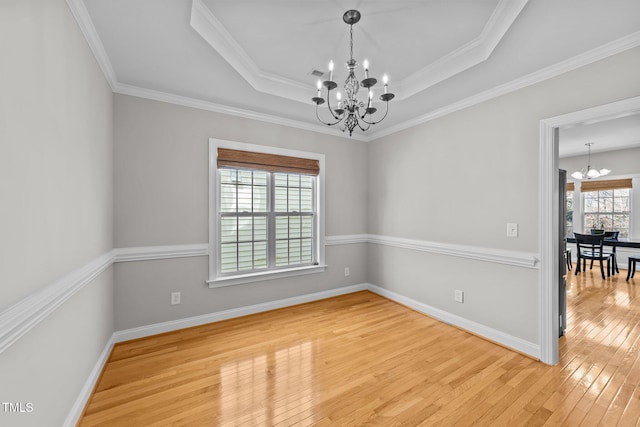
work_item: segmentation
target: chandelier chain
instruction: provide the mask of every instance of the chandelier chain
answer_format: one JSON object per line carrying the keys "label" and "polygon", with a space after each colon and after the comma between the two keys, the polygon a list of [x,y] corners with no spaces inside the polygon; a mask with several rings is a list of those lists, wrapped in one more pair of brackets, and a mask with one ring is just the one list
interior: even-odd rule
{"label": "chandelier chain", "polygon": [[353,25],[350,25],[350,59],[353,60]]}

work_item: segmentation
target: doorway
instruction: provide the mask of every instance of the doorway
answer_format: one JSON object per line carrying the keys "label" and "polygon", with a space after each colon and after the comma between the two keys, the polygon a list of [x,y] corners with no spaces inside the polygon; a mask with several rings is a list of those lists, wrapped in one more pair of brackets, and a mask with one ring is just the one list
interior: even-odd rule
{"label": "doorway", "polygon": [[543,120],[540,123],[540,219],[540,253],[541,257],[540,280],[540,358],[542,362],[553,365],[558,363],[559,357],[559,341],[557,332],[559,327],[559,296],[558,265],[559,249],[557,243],[559,239],[559,184],[558,180],[559,158],[559,128],[586,122],[592,120],[597,120],[629,113],[640,111],[640,96],[623,100]]}

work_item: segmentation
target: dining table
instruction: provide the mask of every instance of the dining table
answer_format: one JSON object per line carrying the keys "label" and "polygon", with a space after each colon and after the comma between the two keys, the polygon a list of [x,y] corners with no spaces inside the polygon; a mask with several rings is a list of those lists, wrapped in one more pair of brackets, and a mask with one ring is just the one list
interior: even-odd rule
{"label": "dining table", "polygon": [[[640,240],[633,240],[626,238],[622,238],[612,239],[604,238],[604,244],[605,246],[633,248],[640,249]],[[566,239],[567,243],[576,243],[575,237],[567,237]]]}
{"label": "dining table", "polygon": [[[618,271],[616,248],[620,247],[629,248],[640,249],[640,240],[632,240],[628,238],[605,238],[603,242],[604,246],[609,246],[613,248],[612,252],[616,258],[615,258],[615,264],[611,269],[612,273]],[[566,237],[566,243],[576,243],[575,237]],[[633,258],[629,258],[629,269],[633,268],[635,271],[635,263],[633,262]],[[627,275],[627,281],[631,273],[630,270]]]}

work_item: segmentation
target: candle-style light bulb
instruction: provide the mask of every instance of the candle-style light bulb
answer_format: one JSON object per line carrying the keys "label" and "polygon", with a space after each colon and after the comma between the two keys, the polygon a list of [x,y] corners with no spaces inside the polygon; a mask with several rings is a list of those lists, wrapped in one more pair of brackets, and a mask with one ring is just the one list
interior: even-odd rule
{"label": "candle-style light bulb", "polygon": [[333,81],[333,77],[332,79],[333,74],[334,64],[332,60],[329,63],[329,70],[330,72],[329,81]]}
{"label": "candle-style light bulb", "polygon": [[363,65],[365,73],[365,78],[368,78],[369,67],[369,63],[367,59],[366,58],[363,62]]}
{"label": "candle-style light bulb", "polygon": [[341,101],[341,92],[337,92],[336,95],[336,99],[339,101]]}
{"label": "candle-style light bulb", "polygon": [[322,83],[320,79],[318,79],[317,84],[317,96],[320,97],[321,97],[321,91]]}
{"label": "candle-style light bulb", "polygon": [[385,73],[383,76],[384,92],[384,94],[387,94],[388,90],[388,77]]}
{"label": "candle-style light bulb", "polygon": [[373,98],[373,90],[370,89],[369,92],[369,99],[372,100]]}

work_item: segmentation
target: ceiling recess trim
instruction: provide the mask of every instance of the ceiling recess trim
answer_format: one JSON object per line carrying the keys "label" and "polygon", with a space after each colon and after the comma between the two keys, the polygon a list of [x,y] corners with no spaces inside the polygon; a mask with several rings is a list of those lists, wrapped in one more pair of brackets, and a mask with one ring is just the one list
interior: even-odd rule
{"label": "ceiling recess trim", "polygon": [[259,68],[214,15],[204,4],[201,0],[192,0],[190,26],[220,55],[257,91],[304,103],[309,105],[309,94],[313,92],[315,87],[311,85],[302,83],[263,71]]}
{"label": "ceiling recess trim", "polygon": [[83,0],[66,0],[69,7],[113,92],[133,96],[215,112],[257,120],[344,138],[351,141],[372,141],[438,118],[554,77],[589,64],[640,46],[640,31],[633,33],[581,54],[494,88],[442,107],[420,116],[367,135],[355,135],[351,137],[331,128],[309,123],[242,109],[187,97],[175,95],[136,86],[119,83],[117,77],[85,6]]}
{"label": "ceiling recess trim", "polygon": [[[397,83],[396,99],[402,99],[416,94],[488,59],[491,54],[529,0],[500,0],[479,36]],[[192,0],[190,24],[193,29],[219,54],[257,91],[308,104],[309,94],[315,90],[315,86],[296,81],[261,70],[245,51],[235,40],[213,13],[201,0]]]}
{"label": "ceiling recess trim", "polygon": [[432,86],[447,79],[488,59],[526,4],[529,0],[501,0],[496,7],[479,36],[474,39],[407,77],[400,82],[397,96],[401,99],[409,97],[427,89]]}

